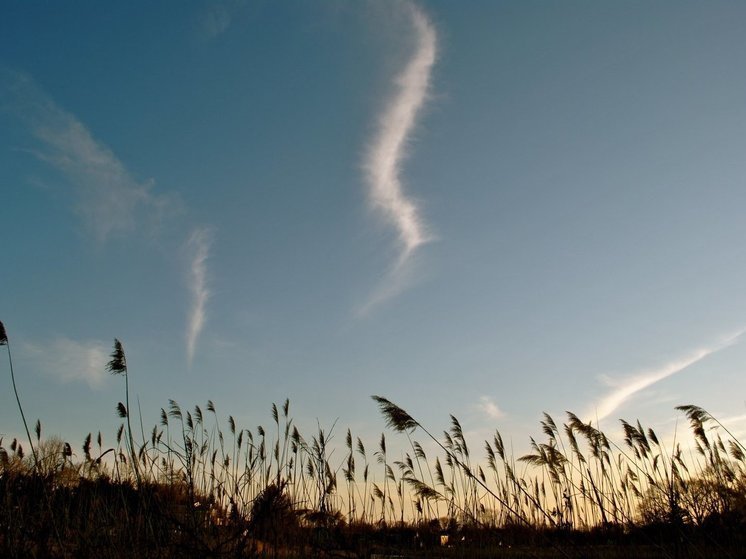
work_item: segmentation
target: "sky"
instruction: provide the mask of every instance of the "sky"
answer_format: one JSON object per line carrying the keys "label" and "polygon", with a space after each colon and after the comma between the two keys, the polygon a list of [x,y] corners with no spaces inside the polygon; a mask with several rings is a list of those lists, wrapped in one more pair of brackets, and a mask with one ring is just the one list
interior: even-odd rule
{"label": "sky", "polygon": [[[397,403],[436,433],[449,426],[449,413],[457,416],[477,446],[497,428],[519,448],[537,433],[544,410],[560,421],[568,409],[614,433],[623,417],[670,433],[686,425],[675,405],[698,404],[746,435],[746,74],[743,70],[746,5],[740,2],[440,1],[285,2],[217,0],[209,2],[4,2],[0,8],[0,214],[4,242],[0,270],[0,317],[8,333],[18,387],[27,417],[41,419],[45,433],[80,442],[90,430],[114,438],[125,383],[105,370],[116,337],[128,356],[130,389],[148,428],[171,398],[188,407],[214,400],[218,413],[246,427],[270,423],[270,405],[290,398],[291,414],[302,429],[333,425],[372,441],[386,426],[370,396],[377,393]],[[22,433],[4,349],[0,347],[0,437]]]}

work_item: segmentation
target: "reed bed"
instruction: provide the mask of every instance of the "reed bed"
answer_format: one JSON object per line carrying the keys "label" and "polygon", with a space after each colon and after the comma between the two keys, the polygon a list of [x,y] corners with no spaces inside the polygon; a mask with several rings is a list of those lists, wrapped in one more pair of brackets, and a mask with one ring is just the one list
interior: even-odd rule
{"label": "reed bed", "polygon": [[[696,405],[679,406],[689,423],[693,442],[691,453],[678,442],[664,444],[653,429],[636,422],[621,421],[622,440],[616,441],[570,412],[560,424],[546,413],[540,423],[542,438],[530,440],[530,453],[516,457],[508,453],[498,431],[475,454],[457,418],[451,415],[449,427],[437,437],[399,406],[384,397],[373,396],[390,431],[368,445],[349,430],[319,426],[309,435],[302,435],[292,418],[290,402],[270,406],[271,422],[253,429],[241,427],[231,415],[222,415],[213,402],[187,408],[172,400],[160,412],[160,422],[146,431],[140,418],[129,414],[129,382],[125,382],[125,401],[115,405],[121,424],[110,442],[99,432],[85,435],[79,453],[70,443],[43,435],[43,426],[37,421],[27,441],[0,439],[0,557],[254,557],[369,556],[373,553],[447,557],[617,557],[633,552],[640,557],[742,557],[746,520],[746,447],[714,417]],[[121,343],[116,340],[108,370],[127,379],[126,358]],[[392,458],[387,437],[397,436],[397,456]],[[0,341],[8,345],[4,327]]]}

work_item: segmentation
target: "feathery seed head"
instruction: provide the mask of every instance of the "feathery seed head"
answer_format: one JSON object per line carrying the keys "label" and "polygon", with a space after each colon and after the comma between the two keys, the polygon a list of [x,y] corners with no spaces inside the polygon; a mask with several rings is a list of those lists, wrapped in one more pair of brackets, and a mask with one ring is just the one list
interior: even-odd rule
{"label": "feathery seed head", "polygon": [[114,339],[114,348],[110,356],[111,360],[107,364],[107,370],[113,374],[122,374],[126,375],[127,373],[126,357],[121,343],[118,339]]}
{"label": "feathery seed head", "polygon": [[120,418],[126,418],[128,414],[127,411],[126,406],[121,402],[119,402],[116,409],[117,413]]}
{"label": "feathery seed head", "polygon": [[387,426],[399,432],[406,431],[412,431],[419,426],[418,422],[404,410],[385,398],[373,394],[372,399],[378,403],[380,411],[385,417]]}

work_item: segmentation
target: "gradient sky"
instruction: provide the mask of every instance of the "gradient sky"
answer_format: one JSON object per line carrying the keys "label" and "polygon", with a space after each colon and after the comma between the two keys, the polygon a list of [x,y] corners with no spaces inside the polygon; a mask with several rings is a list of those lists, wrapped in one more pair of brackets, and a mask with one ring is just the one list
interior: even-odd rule
{"label": "gradient sky", "polygon": [[[139,398],[147,430],[171,397],[190,407],[213,399],[221,415],[233,414],[243,427],[270,423],[269,405],[289,397],[296,422],[311,430],[318,422],[373,438],[385,428],[370,395],[381,394],[395,401],[436,432],[448,426],[448,413],[458,416],[477,444],[497,427],[519,446],[538,433],[542,410],[560,418],[569,409],[614,431],[617,418],[638,419],[663,431],[683,422],[674,405],[697,403],[744,434],[746,407],[746,169],[746,4],[739,2],[438,2],[223,2],[4,2],[0,10],[0,211],[4,252],[0,269],[0,318],[7,328],[26,415],[77,444],[91,430],[113,437],[125,383],[104,371],[115,336],[124,342],[132,390]],[[21,430],[3,354],[0,432],[8,436]]]}

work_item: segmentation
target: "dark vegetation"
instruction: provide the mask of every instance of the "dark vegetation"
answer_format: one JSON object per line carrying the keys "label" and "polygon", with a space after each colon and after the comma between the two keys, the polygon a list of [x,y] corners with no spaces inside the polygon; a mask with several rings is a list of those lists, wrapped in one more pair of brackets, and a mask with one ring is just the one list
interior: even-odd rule
{"label": "dark vegetation", "polygon": [[[388,453],[385,433],[371,451],[347,429],[341,453],[332,458],[334,429],[320,428],[308,439],[292,423],[289,402],[271,408],[272,420],[268,428],[242,429],[230,415],[225,425],[212,402],[186,410],[172,400],[148,435],[130,416],[128,372],[123,346],[117,340],[107,369],[125,379],[125,402],[115,406],[122,421],[112,444],[100,434],[86,436],[79,450],[56,437],[43,437],[39,421],[30,432],[18,396],[7,334],[0,322],[0,344],[7,348],[10,376],[28,440],[0,441],[0,557],[475,557],[637,557],[746,557],[746,448],[715,418],[697,406],[679,406],[690,422],[694,450],[686,454],[679,443],[663,444],[652,429],[622,421],[624,440],[618,444],[571,412],[560,426],[546,413],[541,423],[544,441],[531,440],[532,453],[516,458],[508,454],[499,433],[484,443],[482,464],[473,457],[458,420],[451,416],[449,429],[436,438],[398,405],[374,395],[389,428],[400,433],[407,449],[394,460]],[[433,457],[412,436],[423,434]]]}

